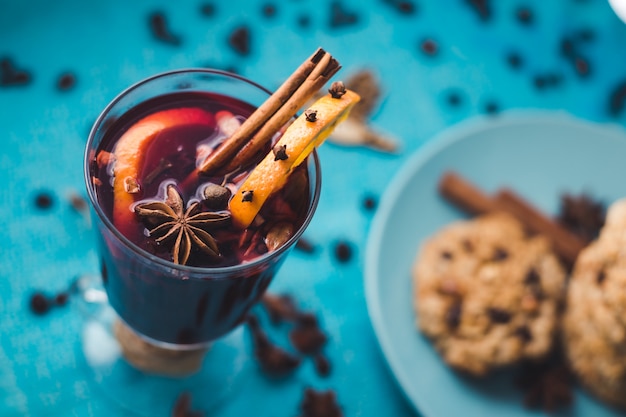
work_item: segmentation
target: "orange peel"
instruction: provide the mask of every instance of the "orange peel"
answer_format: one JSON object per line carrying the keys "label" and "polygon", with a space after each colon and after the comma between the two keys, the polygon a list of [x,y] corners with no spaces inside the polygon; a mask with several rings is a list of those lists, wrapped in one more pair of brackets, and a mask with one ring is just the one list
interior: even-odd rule
{"label": "orange peel", "polygon": [[[288,127],[273,149],[284,147],[287,157],[286,159],[277,158],[272,150],[250,173],[231,200],[229,205],[232,220],[234,225],[240,228],[246,228],[251,224],[265,202],[273,193],[283,187],[292,171],[307,158],[312,151],[324,142],[338,124],[345,120],[353,106],[360,100],[360,96],[351,90],[347,90],[341,97],[335,98],[328,94],[320,98],[316,101]],[[309,116],[314,110],[315,116]]]}
{"label": "orange peel", "polygon": [[128,237],[131,233],[134,214],[132,206],[135,201],[140,185],[138,176],[144,161],[144,156],[147,146],[165,129],[176,126],[196,124],[213,125],[215,121],[213,114],[200,108],[192,107],[186,107],[159,111],[147,116],[134,123],[118,140],[113,151],[115,159],[113,170],[114,179],[113,184],[113,221],[117,229]]}

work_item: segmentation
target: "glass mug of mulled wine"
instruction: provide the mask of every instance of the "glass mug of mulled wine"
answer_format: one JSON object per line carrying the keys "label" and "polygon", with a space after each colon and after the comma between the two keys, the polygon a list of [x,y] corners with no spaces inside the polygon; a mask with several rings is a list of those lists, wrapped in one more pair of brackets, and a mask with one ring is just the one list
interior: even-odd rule
{"label": "glass mug of mulled wine", "polygon": [[231,331],[243,321],[247,312],[261,297],[290,250],[308,225],[317,207],[321,183],[319,161],[315,151],[291,173],[286,184],[266,201],[252,224],[243,229],[233,226],[227,207],[229,199],[241,192],[237,189],[255,163],[233,166],[231,161],[207,174],[198,172],[198,162],[228,137],[270,94],[266,89],[240,76],[216,70],[190,69],[169,72],[151,77],[132,86],[115,98],[104,110],[93,127],[86,147],[84,171],[90,203],[95,214],[101,264],[102,282],[110,304],[123,323],[149,343],[169,349],[191,350],[201,348]]}

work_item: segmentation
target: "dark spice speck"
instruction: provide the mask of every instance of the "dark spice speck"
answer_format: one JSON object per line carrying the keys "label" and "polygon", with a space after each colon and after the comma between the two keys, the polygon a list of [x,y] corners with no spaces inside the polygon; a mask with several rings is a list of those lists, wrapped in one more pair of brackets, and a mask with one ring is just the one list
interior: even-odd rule
{"label": "dark spice speck", "polygon": [[485,104],[484,111],[489,115],[494,115],[498,114],[500,110],[498,105],[495,101],[490,101]]}
{"label": "dark spice speck", "polygon": [[591,71],[591,69],[590,62],[585,58],[581,56],[577,56],[574,60],[574,67],[578,75],[582,77],[586,77],[590,75]]}
{"label": "dark spice speck", "polygon": [[433,56],[437,54],[439,48],[438,44],[432,39],[428,38],[423,40],[420,43],[420,49],[425,55],[429,56]]}
{"label": "dark spice speck", "polygon": [[330,375],[331,370],[331,366],[330,362],[326,356],[322,354],[319,354],[314,357],[314,365],[316,372],[319,376],[326,377]]}
{"label": "dark spice speck", "polygon": [[28,71],[18,68],[15,64],[9,57],[4,57],[0,59],[0,86],[21,86],[29,84],[31,82],[32,78],[31,74]]}
{"label": "dark spice speck", "polygon": [[520,69],[523,65],[523,60],[520,54],[517,52],[511,51],[513,52],[509,52],[506,56],[506,60],[509,66],[513,69]]}
{"label": "dark spice speck", "polygon": [[70,72],[66,72],[66,73],[61,74],[57,81],[57,89],[61,91],[66,91],[70,90],[75,86],[76,82],[76,78],[74,74]]}
{"label": "dark spice speck", "polygon": [[369,211],[373,210],[376,208],[377,204],[377,198],[372,195],[368,195],[363,198],[363,202],[362,204],[363,208]]}
{"label": "dark spice speck", "polygon": [[34,202],[36,207],[40,209],[47,209],[51,208],[54,202],[54,200],[52,196],[49,192],[45,191],[41,191],[36,194]]}
{"label": "dark spice speck", "polygon": [[608,110],[609,114],[615,117],[619,115],[623,110],[626,106],[626,79],[621,82],[617,84],[611,91],[608,98]]}
{"label": "dark spice speck", "polygon": [[477,14],[481,21],[486,22],[491,19],[491,2],[488,0],[464,0]]}
{"label": "dark spice speck", "polygon": [[330,3],[330,7],[329,28],[336,28],[348,26],[356,24],[359,20],[359,15],[355,12],[348,11],[340,1],[333,1]]}
{"label": "dark spice speck", "polygon": [[304,397],[300,405],[301,412],[299,417],[343,417],[343,413],[340,406],[338,405],[335,392],[331,390],[325,391],[317,391],[311,388],[306,388],[304,392]]}
{"label": "dark spice speck", "polygon": [[336,244],[334,249],[334,253],[337,260],[342,263],[345,263],[351,260],[352,256],[352,247],[348,242],[342,241]]}
{"label": "dark spice speck", "polygon": [[51,306],[51,302],[47,296],[40,292],[36,292],[31,296],[30,301],[30,308],[32,312],[38,315],[42,315],[46,313],[50,310]]}
{"label": "dark spice speck", "polygon": [[246,56],[250,54],[251,50],[251,33],[249,28],[246,25],[235,28],[228,37],[228,43],[233,50],[238,54],[242,56]]}
{"label": "dark spice speck", "polygon": [[417,5],[413,1],[407,0],[383,0],[383,4],[384,3],[390,6],[398,12],[403,15],[412,15],[416,13],[418,9]]}
{"label": "dark spice speck", "polygon": [[208,2],[200,5],[200,12],[203,16],[210,17],[214,16],[216,13],[216,7],[214,3],[208,3]]}
{"label": "dark spice speck", "polygon": [[277,9],[275,5],[271,3],[267,3],[262,6],[262,15],[267,18],[271,18],[275,17],[277,13]]}
{"label": "dark spice speck", "polygon": [[527,7],[521,7],[516,10],[515,15],[519,23],[523,25],[528,26],[532,24],[534,19],[534,15],[531,9]]}
{"label": "dark spice speck", "polygon": [[458,92],[454,91],[450,92],[448,92],[446,96],[446,101],[449,106],[454,107],[458,107],[461,103],[462,101],[461,96]]}
{"label": "dark spice speck", "polygon": [[155,11],[149,15],[149,26],[151,30],[153,37],[157,40],[161,42],[176,46],[180,45],[182,41],[181,37],[171,32],[167,22],[167,19],[164,13],[159,11]]}
{"label": "dark spice speck", "polygon": [[311,23],[311,19],[309,15],[303,14],[297,18],[297,25],[302,28],[306,28],[310,27]]}
{"label": "dark spice speck", "polygon": [[309,240],[303,237],[301,237],[296,243],[295,248],[300,251],[311,254],[315,252],[315,245]]}

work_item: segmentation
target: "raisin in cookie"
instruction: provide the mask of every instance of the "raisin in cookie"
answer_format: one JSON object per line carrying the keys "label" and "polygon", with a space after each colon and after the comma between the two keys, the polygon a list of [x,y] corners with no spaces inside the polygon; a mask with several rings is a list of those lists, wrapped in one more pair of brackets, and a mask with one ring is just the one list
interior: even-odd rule
{"label": "raisin in cookie", "polygon": [[610,403],[626,408],[626,199],[613,204],[609,209],[605,225],[596,241],[583,250],[577,259],[569,286],[567,298],[567,307],[563,322],[566,353],[571,366],[583,384],[598,397]]}
{"label": "raisin in cookie", "polygon": [[548,241],[541,237],[528,238],[519,222],[505,212],[483,216],[473,220],[454,223],[441,230],[422,245],[413,269],[415,306],[418,326],[432,341],[444,360],[454,368],[476,375],[484,375],[491,369],[512,364],[523,359],[543,357],[551,349],[555,337],[559,310],[564,294],[565,273],[558,260],[551,251]]}

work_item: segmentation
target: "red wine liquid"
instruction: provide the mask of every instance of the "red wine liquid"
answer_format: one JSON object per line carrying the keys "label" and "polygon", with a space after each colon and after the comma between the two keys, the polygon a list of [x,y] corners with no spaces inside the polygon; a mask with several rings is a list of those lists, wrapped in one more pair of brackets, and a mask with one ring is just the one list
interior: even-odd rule
{"label": "red wine liquid", "polygon": [[[286,185],[265,203],[256,221],[247,230],[238,230],[229,225],[212,233],[222,254],[217,260],[193,249],[186,265],[207,267],[203,270],[189,272],[167,267],[137,253],[122,242],[104,225],[100,223],[101,266],[104,285],[111,305],[123,320],[138,333],[154,340],[179,345],[203,344],[227,333],[244,320],[248,310],[259,300],[286,256],[287,250],[258,263],[246,263],[269,251],[278,232],[289,228],[295,233],[303,224],[311,202],[311,194],[307,163],[302,163],[290,176]],[[232,189],[234,198],[242,198],[235,191],[252,167],[245,167],[233,175],[219,171],[211,177],[190,177],[196,166],[198,154],[218,145],[226,137],[216,123],[174,126],[161,131],[144,151],[137,179],[140,189],[134,201],[164,200],[164,186],[174,183],[185,203],[201,200],[201,190],[205,183],[224,184]],[[107,129],[90,167],[98,203],[111,221],[115,222],[113,214],[114,199],[111,174],[111,162],[107,163],[107,155],[115,150],[116,142],[134,123],[151,114],[165,109],[200,108],[214,115],[221,111],[227,111],[244,120],[254,110],[250,105],[224,96],[202,93],[174,93],[144,102],[121,116]],[[131,224],[116,225],[137,247],[170,261],[171,250],[155,244],[142,222],[135,215],[126,217]],[[241,268],[219,269],[214,268],[240,264]],[[258,157],[257,164],[270,149],[269,145]]]}
{"label": "red wine liquid", "polygon": [[[194,171],[198,162],[213,148],[219,145],[226,137],[213,116],[213,124],[177,124],[158,133],[143,150],[137,181],[140,187],[134,196],[136,202],[153,201],[163,201],[166,184],[175,184],[186,205],[193,201],[203,201],[202,189],[209,183],[226,186],[235,198],[241,198],[237,193],[238,188],[253,167],[244,167],[239,173],[217,172],[209,176],[190,176]],[[221,254],[220,258],[212,258],[197,250],[192,250],[187,266],[218,267],[235,265],[268,252],[268,233],[271,239],[286,224],[293,232],[302,225],[310,202],[309,183],[305,163],[293,172],[287,185],[264,205],[260,213],[263,223],[256,222],[243,232],[230,226],[216,230],[210,234],[216,239]],[[143,103],[120,118],[109,129],[101,143],[99,151],[114,152],[117,141],[133,124],[152,113],[168,109],[200,108],[215,116],[220,112],[228,111],[241,122],[255,110],[252,106],[229,97],[206,93],[173,93]],[[133,225],[116,225],[137,246],[166,260],[171,260],[171,247],[157,245],[140,219],[135,215]],[[95,168],[94,174],[100,185],[97,189],[98,203],[112,220],[113,202],[113,191],[111,174],[112,162]],[[257,163],[272,148],[269,144],[258,156]],[[205,202],[202,211],[209,211]]]}

